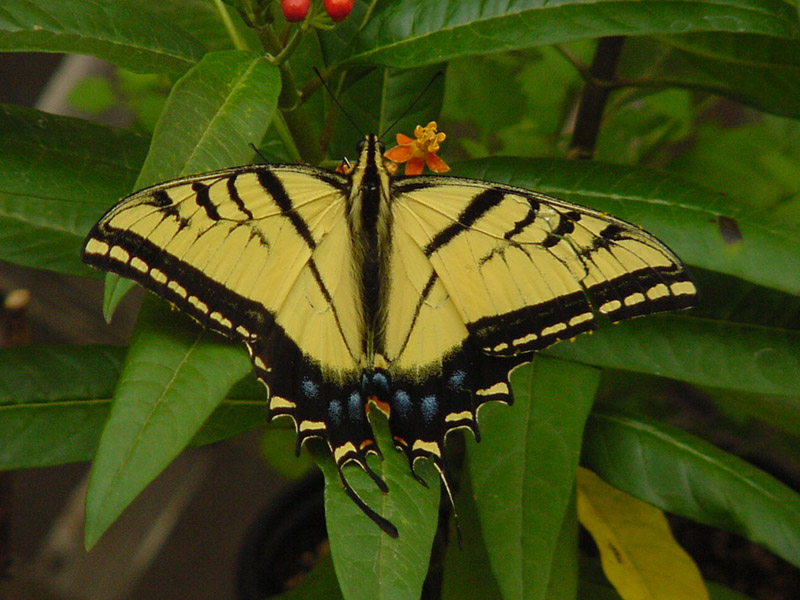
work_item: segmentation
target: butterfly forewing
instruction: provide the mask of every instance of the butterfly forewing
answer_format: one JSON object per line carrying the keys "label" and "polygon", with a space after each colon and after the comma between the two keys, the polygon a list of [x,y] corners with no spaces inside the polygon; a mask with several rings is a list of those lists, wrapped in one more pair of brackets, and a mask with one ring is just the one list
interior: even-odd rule
{"label": "butterfly forewing", "polygon": [[484,341],[483,351],[504,356],[542,348],[596,326],[594,311],[608,315],[611,320],[688,306],[695,300],[695,288],[679,261],[660,241],[635,226],[601,213],[526,190],[475,181],[432,177],[402,181],[397,186],[396,229],[405,229],[423,250],[473,335]]}

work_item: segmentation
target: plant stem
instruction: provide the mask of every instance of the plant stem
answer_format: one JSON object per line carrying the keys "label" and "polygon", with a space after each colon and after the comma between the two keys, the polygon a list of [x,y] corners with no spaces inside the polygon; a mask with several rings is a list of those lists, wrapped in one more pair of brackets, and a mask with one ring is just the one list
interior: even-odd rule
{"label": "plant stem", "polygon": [[284,49],[271,24],[259,24],[255,29],[263,46],[268,53],[267,58],[277,65],[281,74],[281,91],[278,101],[278,106],[286,126],[290,132],[299,155],[305,162],[316,165],[322,160],[322,153],[309,121],[299,101],[300,97],[292,72],[286,60],[288,56],[287,50],[291,45],[293,49],[298,42],[294,37]]}
{"label": "plant stem", "polygon": [[215,7],[235,48],[239,50],[247,50],[247,45],[246,44],[235,27],[231,19],[227,9],[221,0],[214,0]]}
{"label": "plant stem", "polygon": [[586,159],[593,156],[604,110],[608,97],[613,85],[604,82],[613,82],[616,69],[624,41],[624,36],[613,36],[600,39],[591,65],[586,74],[586,81],[580,102],[568,157]]}

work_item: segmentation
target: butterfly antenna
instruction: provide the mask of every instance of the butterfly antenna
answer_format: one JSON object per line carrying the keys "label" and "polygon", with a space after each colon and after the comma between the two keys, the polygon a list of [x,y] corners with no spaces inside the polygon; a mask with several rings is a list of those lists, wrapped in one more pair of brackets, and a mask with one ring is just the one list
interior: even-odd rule
{"label": "butterfly antenna", "polygon": [[319,70],[315,66],[313,70],[319,79],[322,86],[328,93],[334,103],[345,116],[354,128],[362,137],[365,135],[353,118],[352,118],[324,79]]}
{"label": "butterfly antenna", "polygon": [[396,126],[398,122],[404,118],[420,101],[437,80],[444,75],[444,71],[439,71],[433,75],[430,80],[414,100],[409,105],[397,119],[393,122],[382,132],[378,138],[380,140],[391,130]]}
{"label": "butterfly antenna", "polygon": [[264,154],[260,151],[256,145],[251,142],[249,145],[256,155],[262,160],[264,164],[268,164],[270,162]]}

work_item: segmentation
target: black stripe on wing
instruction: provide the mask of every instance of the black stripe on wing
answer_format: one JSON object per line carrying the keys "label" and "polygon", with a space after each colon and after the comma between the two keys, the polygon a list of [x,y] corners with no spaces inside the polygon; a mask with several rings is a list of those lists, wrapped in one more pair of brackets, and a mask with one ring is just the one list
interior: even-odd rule
{"label": "black stripe on wing", "polygon": [[496,206],[503,200],[505,193],[501,190],[490,187],[476,195],[457,218],[456,222],[439,232],[423,250],[427,257],[433,255],[436,251],[450,243],[454,238],[468,230],[472,226],[489,211]]}
{"label": "black stripe on wing", "polygon": [[287,217],[298,234],[312,250],[316,248],[316,243],[308,228],[308,224],[295,212],[292,200],[286,191],[282,183],[273,170],[264,169],[256,171],[259,183],[266,192],[270,195],[282,212],[283,216]]}
{"label": "black stripe on wing", "polygon": [[259,303],[244,297],[224,285],[208,277],[201,271],[167,253],[159,246],[131,232],[95,227],[87,239],[105,244],[107,249],[105,253],[92,253],[84,249],[82,257],[87,264],[134,280],[189,314],[202,325],[231,337],[247,341],[269,330],[274,322],[274,317]]}

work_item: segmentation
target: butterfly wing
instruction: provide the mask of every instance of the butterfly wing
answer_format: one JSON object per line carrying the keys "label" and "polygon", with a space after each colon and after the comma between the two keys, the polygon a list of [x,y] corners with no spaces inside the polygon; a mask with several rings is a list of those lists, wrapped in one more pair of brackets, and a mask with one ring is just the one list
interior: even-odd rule
{"label": "butterfly wing", "polygon": [[605,214],[523,189],[471,180],[439,177],[420,177],[396,181],[392,191],[392,245],[386,331],[383,349],[395,390],[390,400],[392,429],[397,445],[405,449],[411,461],[424,455],[440,460],[442,439],[451,428],[470,427],[477,435],[476,410],[486,400],[513,401],[508,379],[511,368],[530,358],[525,354],[595,328],[597,314],[605,315],[612,321],[694,305],[696,288],[678,258],[665,245],[641,229]]}
{"label": "butterfly wing", "polygon": [[359,302],[361,286],[347,257],[352,256],[352,240],[346,218],[346,179],[335,174],[306,167],[261,165],[235,168],[177,180],[138,191],[111,209],[89,232],[82,255],[88,264],[134,279],[197,319],[201,324],[247,343],[258,378],[268,386],[270,416],[289,415],[296,421],[299,446],[307,436],[327,437],[333,450],[356,448],[351,458],[360,459],[375,444],[363,411],[348,405],[350,392],[359,390],[365,325]]}

